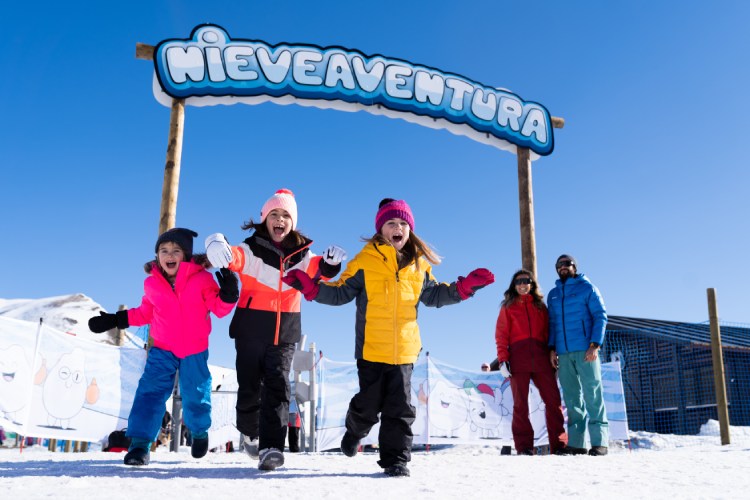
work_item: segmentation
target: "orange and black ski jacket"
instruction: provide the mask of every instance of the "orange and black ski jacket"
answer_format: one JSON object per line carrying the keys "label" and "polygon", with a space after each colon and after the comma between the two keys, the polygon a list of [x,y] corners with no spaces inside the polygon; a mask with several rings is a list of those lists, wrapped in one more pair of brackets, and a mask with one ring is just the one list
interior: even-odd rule
{"label": "orange and black ski jacket", "polygon": [[298,269],[312,277],[327,280],[336,275],[340,269],[340,265],[333,266],[328,264],[309,250],[313,240],[306,239],[302,245],[292,248],[278,248],[270,241],[261,235],[254,233],[241,244],[232,248],[233,257],[228,269],[239,273],[241,284],[240,297],[229,329],[230,337],[235,338],[251,335],[270,344],[295,343],[301,339],[301,317],[300,313],[301,293],[282,282],[281,278],[288,269]]}

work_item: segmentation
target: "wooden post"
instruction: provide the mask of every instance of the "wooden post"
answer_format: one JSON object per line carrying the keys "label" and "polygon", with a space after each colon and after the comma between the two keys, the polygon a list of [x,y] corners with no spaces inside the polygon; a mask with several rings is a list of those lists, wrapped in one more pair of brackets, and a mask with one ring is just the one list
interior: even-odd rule
{"label": "wooden post", "polygon": [[[117,346],[118,346],[122,347],[125,343],[126,334],[125,336],[125,330],[119,329],[118,327],[117,332],[118,332],[117,341]],[[125,305],[121,304],[120,306],[119,304],[118,311],[128,310],[127,309],[129,308]]]}
{"label": "wooden post", "polygon": [[[316,369],[317,363],[314,362],[310,374],[309,400],[310,410],[309,414],[306,419],[310,430],[309,435],[310,443],[306,451],[318,452],[316,444],[316,433],[317,407],[316,384]],[[313,358],[315,361],[316,351],[316,345],[313,341],[310,346],[309,351],[313,354]]]}
{"label": "wooden post", "polygon": [[[520,224],[521,234],[522,267],[534,273],[535,279],[539,280],[537,267],[533,197],[530,150],[526,148],[517,147],[518,183]],[[552,128],[564,128],[564,118],[557,117],[551,117]]]}
{"label": "wooden post", "polygon": [[709,314],[714,381],[717,410],[720,427],[721,441],[722,445],[726,445],[730,444],[730,436],[728,408],[725,379],[721,339],[716,298],[716,292],[714,288],[708,288],[707,291]]}
{"label": "wooden post", "polygon": [[183,99],[172,99],[169,134],[162,193],[159,227],[159,235],[175,226],[178,191],[184,128],[184,108],[185,104]]}
{"label": "wooden post", "polygon": [[530,153],[529,149],[517,147],[518,179],[519,206],[521,235],[522,267],[532,272],[536,280],[538,280],[536,256],[533,202],[532,177]]}
{"label": "wooden post", "polygon": [[[176,226],[176,210],[178,194],[180,169],[184,130],[184,113],[185,103],[184,99],[172,99],[169,133],[164,175],[158,235]],[[179,371],[176,375],[172,412],[174,435],[178,438],[172,440],[170,449],[175,452],[179,450],[179,439],[181,428],[181,403],[179,391]],[[136,43],[136,58],[153,61],[155,47],[140,43]],[[153,340],[149,337],[149,346],[153,344]]]}

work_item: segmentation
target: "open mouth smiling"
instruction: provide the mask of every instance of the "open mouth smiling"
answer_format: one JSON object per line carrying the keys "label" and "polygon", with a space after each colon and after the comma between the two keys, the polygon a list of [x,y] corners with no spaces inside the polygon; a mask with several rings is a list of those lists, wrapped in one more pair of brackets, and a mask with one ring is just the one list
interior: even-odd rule
{"label": "open mouth smiling", "polygon": [[273,229],[274,234],[278,236],[280,236],[284,234],[285,228],[284,226],[274,226]]}

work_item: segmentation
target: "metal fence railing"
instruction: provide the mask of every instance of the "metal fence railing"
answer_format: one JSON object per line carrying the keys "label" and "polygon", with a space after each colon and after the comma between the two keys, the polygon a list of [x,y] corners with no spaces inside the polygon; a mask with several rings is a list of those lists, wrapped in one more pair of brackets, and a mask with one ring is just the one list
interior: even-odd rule
{"label": "metal fence railing", "polygon": [[[706,422],[718,419],[710,338],[707,323],[702,324],[665,326],[655,329],[643,329],[608,331],[602,353],[604,361],[618,359],[621,364],[629,427],[630,431],[645,431],[666,434],[697,435]],[[730,426],[750,426],[750,325],[737,325],[721,324],[722,339],[726,330],[731,340],[722,344]]]}

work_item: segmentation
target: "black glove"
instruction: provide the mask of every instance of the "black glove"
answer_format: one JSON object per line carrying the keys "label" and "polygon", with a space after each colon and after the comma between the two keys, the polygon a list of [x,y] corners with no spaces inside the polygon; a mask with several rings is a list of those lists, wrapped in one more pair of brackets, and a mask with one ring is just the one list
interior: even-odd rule
{"label": "black glove", "polygon": [[238,282],[237,278],[233,272],[226,268],[222,268],[215,273],[220,286],[219,297],[223,302],[231,304],[236,303],[239,297]]}
{"label": "black glove", "polygon": [[127,312],[127,310],[123,310],[113,314],[101,311],[100,316],[96,317],[96,316],[89,319],[88,324],[90,330],[95,333],[103,333],[116,327],[120,329],[125,329],[129,327]]}

